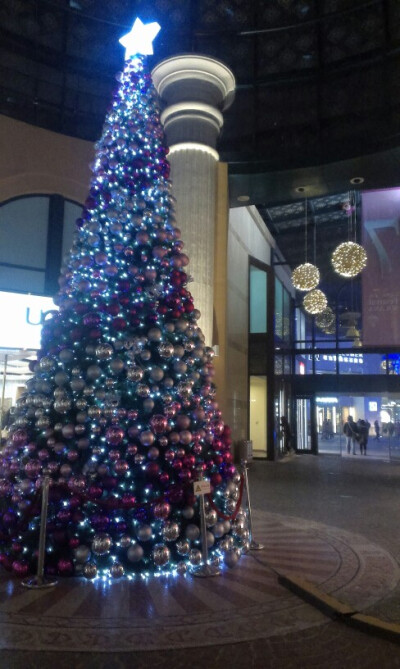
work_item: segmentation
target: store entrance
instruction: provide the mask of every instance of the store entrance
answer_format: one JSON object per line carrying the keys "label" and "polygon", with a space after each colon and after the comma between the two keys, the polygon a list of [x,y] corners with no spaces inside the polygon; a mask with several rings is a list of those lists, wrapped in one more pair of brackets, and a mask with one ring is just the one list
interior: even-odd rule
{"label": "store entrance", "polygon": [[319,454],[339,455],[346,458],[358,458],[361,454],[359,442],[355,439],[354,448],[355,454],[353,454],[353,444],[350,439],[350,445],[343,431],[344,425],[350,415],[356,424],[362,419],[369,425],[366,455],[369,459],[392,460],[400,460],[400,395],[389,394],[385,395],[368,395],[348,395],[326,396],[322,395],[315,398],[315,412],[318,450]]}

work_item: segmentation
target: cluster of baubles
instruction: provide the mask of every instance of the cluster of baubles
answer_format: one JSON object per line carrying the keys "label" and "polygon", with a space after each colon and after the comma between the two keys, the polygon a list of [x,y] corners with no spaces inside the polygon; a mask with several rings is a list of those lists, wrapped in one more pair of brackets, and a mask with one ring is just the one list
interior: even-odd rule
{"label": "cluster of baubles", "polygon": [[207,541],[211,562],[234,566],[243,550],[248,550],[249,534],[240,504],[240,476],[232,462],[230,430],[222,421],[213,386],[212,350],[206,346],[197,322],[199,314],[186,287],[188,277],[184,269],[188,263],[178,229],[174,225],[173,205],[155,93],[141,59],[131,59],[124,70],[96,152],[94,175],[70,256],[62,272],[60,292],[55,303],[60,307],[44,322],[41,349],[24,393],[18,402],[15,419],[0,461],[0,501],[3,512],[0,523],[1,564],[21,576],[35,571],[39,521],[36,496],[46,475],[51,477],[45,570],[61,575],[106,575],[116,578],[128,573],[183,572],[197,567],[202,561],[198,500],[193,493],[193,481],[205,476],[211,483],[211,502],[206,501]]}

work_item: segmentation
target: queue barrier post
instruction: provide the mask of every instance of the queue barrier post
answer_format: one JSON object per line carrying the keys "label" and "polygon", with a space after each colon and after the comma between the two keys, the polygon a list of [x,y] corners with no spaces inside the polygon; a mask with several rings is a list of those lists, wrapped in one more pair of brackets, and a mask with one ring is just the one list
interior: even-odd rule
{"label": "queue barrier post", "polygon": [[42,485],[42,501],[40,521],[40,528],[38,554],[37,574],[34,576],[23,580],[21,584],[27,588],[36,589],[54,587],[58,581],[53,578],[48,578],[44,576],[44,564],[45,554],[46,532],[48,501],[50,480],[50,476],[45,476]]}

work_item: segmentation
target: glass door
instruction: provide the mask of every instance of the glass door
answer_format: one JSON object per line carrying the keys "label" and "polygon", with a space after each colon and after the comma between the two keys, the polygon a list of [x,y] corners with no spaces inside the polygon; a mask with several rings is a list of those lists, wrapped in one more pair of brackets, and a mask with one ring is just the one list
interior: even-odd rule
{"label": "glass door", "polygon": [[311,452],[311,400],[307,398],[296,399],[296,425],[297,439],[296,448],[298,452]]}

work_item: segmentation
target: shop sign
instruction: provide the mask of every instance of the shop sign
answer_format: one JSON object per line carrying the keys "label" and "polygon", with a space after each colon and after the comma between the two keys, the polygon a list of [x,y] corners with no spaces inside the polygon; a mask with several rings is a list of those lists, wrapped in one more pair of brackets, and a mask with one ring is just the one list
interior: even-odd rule
{"label": "shop sign", "polygon": [[58,309],[54,304],[53,299],[49,297],[0,291],[0,312],[1,316],[0,337],[0,348],[11,349],[40,349],[40,343],[42,326],[47,314]]}

